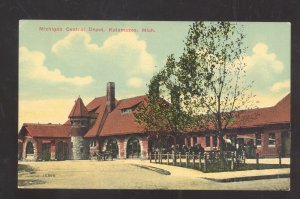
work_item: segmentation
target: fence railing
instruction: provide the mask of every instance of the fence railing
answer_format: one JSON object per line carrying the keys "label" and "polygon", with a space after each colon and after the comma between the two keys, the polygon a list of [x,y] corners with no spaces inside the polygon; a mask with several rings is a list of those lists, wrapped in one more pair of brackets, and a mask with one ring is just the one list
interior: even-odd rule
{"label": "fence railing", "polygon": [[[214,165],[212,164],[216,165],[220,164],[221,160],[221,153],[218,151],[208,151],[210,152],[198,153],[176,153],[162,153],[158,152],[150,153],[149,156],[150,162],[177,166],[197,169],[205,171],[207,171],[209,166]],[[245,163],[245,153],[237,154],[236,151],[227,151],[223,153],[224,155],[223,157],[225,165],[222,166],[224,170],[229,168],[229,170],[234,170],[235,165]]]}
{"label": "fence railing", "polygon": [[[216,170],[234,170],[241,165],[243,165],[246,163],[246,159],[245,152],[237,153],[237,151],[227,151],[223,152],[223,157],[222,159],[220,151],[207,151],[203,153],[180,153],[162,153],[158,152],[150,153],[149,156],[150,163],[155,163],[171,165],[189,168],[199,169],[205,172],[209,170],[212,166],[216,168],[216,167],[220,167]],[[260,165],[259,160],[260,158],[258,153],[256,153],[256,169],[260,169]],[[281,167],[282,165],[281,155],[279,152],[278,158],[279,162],[278,166]]]}

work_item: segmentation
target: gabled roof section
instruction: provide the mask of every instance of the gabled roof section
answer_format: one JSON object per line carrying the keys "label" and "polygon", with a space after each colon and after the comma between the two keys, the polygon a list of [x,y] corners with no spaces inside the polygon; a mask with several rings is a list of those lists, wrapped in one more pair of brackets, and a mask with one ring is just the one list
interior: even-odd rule
{"label": "gabled roof section", "polygon": [[136,106],[142,102],[148,101],[146,96],[139,96],[135,97],[121,100],[116,102],[116,106],[113,111],[109,113],[106,109],[106,97],[95,98],[91,103],[89,103],[87,107],[91,110],[97,108],[96,113],[99,113],[94,125],[90,129],[85,136],[86,137],[106,136],[111,135],[119,135],[135,133],[142,133],[145,129],[139,125],[135,120],[135,116],[134,116],[133,112],[128,113],[124,114],[122,113],[122,109],[129,108]]}
{"label": "gabled roof section", "polygon": [[75,102],[75,104],[72,109],[69,115],[69,119],[71,117],[89,117],[89,115],[88,111],[83,102],[81,98],[79,96],[78,98]]}
{"label": "gabled roof section", "polygon": [[24,123],[20,131],[21,133],[18,135],[29,135],[32,137],[55,137],[66,138],[70,137],[71,127],[72,126],[68,125],[62,124],[64,125],[58,124],[30,124]]}
{"label": "gabled roof section", "polygon": [[119,109],[131,108],[132,107],[142,102],[148,101],[147,100],[147,98],[144,94],[143,96],[139,96],[131,98],[120,100],[119,103],[118,103],[116,108]]}
{"label": "gabled roof section", "polygon": [[89,103],[88,103],[86,107],[89,112],[91,111],[96,112],[96,111],[100,106],[104,106],[106,103],[106,96],[101,96],[103,97],[98,97],[94,99]]}
{"label": "gabled roof section", "polygon": [[137,96],[139,97],[135,97],[121,100],[117,103],[116,107],[112,112],[108,114],[106,119],[102,128],[99,132],[100,132],[100,136],[118,135],[122,135],[136,133],[144,133],[144,128],[136,122],[134,114],[134,112],[132,112],[124,114],[122,113],[122,109],[127,108],[129,108],[139,104],[139,103],[148,101],[146,96]]}
{"label": "gabled roof section", "polygon": [[290,123],[290,94],[288,94],[274,106],[270,107],[254,109],[241,111],[238,114],[236,120],[228,127],[230,128],[234,128],[245,127],[245,128],[261,126],[273,124],[277,124]]}

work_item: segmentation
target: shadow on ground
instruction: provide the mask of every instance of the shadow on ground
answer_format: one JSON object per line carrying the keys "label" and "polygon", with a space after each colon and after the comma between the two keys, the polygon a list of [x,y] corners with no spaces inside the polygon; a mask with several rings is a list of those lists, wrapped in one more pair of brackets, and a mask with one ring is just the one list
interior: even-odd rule
{"label": "shadow on ground", "polygon": [[150,166],[142,165],[135,164],[131,164],[131,165],[141,168],[153,171],[164,175],[170,175],[171,173],[169,171],[162,169]]}

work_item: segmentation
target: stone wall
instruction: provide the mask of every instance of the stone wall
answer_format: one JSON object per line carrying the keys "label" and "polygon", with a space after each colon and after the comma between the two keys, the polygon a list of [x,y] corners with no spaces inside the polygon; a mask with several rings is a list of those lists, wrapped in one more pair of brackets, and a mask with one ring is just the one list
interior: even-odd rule
{"label": "stone wall", "polygon": [[89,144],[88,140],[86,140],[81,136],[72,136],[71,138],[72,158],[70,159],[79,160],[84,159],[88,159],[89,157]]}

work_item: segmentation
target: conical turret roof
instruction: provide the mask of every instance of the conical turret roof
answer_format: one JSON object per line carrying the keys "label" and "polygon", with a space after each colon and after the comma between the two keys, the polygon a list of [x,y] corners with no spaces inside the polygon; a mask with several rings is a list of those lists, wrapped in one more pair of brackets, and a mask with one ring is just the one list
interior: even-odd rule
{"label": "conical turret roof", "polygon": [[78,98],[75,102],[75,104],[72,109],[69,115],[69,119],[71,117],[89,117],[89,114],[86,107],[83,102],[81,98],[79,96]]}

